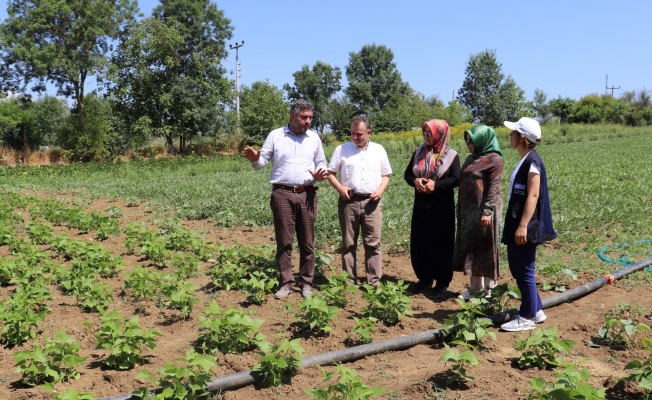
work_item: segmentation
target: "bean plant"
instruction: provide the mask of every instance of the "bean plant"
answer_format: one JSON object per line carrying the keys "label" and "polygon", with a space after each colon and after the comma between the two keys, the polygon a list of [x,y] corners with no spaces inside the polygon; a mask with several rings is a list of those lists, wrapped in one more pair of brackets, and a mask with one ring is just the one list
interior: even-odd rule
{"label": "bean plant", "polygon": [[45,337],[43,346],[36,345],[30,350],[24,350],[14,354],[16,362],[16,372],[23,374],[22,382],[28,385],[32,386],[40,384],[46,384],[46,388],[52,389],[54,383],[76,379],[80,376],[78,369],[86,359],[79,356],[80,343],[78,343],[63,330],[60,330],[53,339]]}
{"label": "bean plant", "polygon": [[[365,400],[386,393],[386,390],[378,386],[370,387],[362,382],[356,370],[351,369],[339,364],[337,370],[338,382],[322,389],[316,388],[305,390],[306,393],[317,400],[330,400],[334,399],[351,400]],[[323,379],[323,383],[330,382],[335,373],[326,371],[322,368]]]}
{"label": "bean plant", "polygon": [[117,311],[105,312],[100,318],[101,324],[98,332],[95,336],[98,342],[97,347],[112,352],[102,363],[111,369],[126,370],[131,369],[138,365],[145,363],[147,359],[140,354],[145,347],[153,351],[157,348],[155,340],[162,335],[157,329],[142,329],[139,324],[139,316],[134,316],[128,321]]}
{"label": "bean plant", "polygon": [[151,393],[149,389],[144,387],[133,393],[134,397],[150,400],[194,400],[208,397],[207,386],[213,374],[212,372],[213,368],[218,366],[217,360],[213,355],[196,353],[192,348],[185,352],[185,357],[176,359],[180,364],[169,362],[163,367],[157,370],[155,375],[146,370],[140,371],[137,376],[137,379],[148,381],[153,385],[162,388],[158,393]]}
{"label": "bean plant", "polygon": [[285,339],[279,344],[272,345],[269,341],[261,343],[258,353],[261,357],[260,362],[252,367],[252,372],[256,373],[263,378],[260,383],[264,387],[268,387],[272,386],[276,387],[280,386],[296,373],[301,364],[300,362],[304,351],[300,344],[300,339],[289,340]]}
{"label": "bean plant", "polygon": [[557,367],[563,362],[563,358],[558,355],[562,353],[567,353],[575,346],[577,342],[572,340],[561,340],[558,335],[556,326],[552,328],[537,329],[533,335],[530,330],[531,335],[527,338],[521,338],[515,342],[515,349],[522,353],[518,360],[519,367],[523,369],[534,367],[542,368],[547,367]]}
{"label": "bean plant", "polygon": [[365,290],[362,294],[369,304],[363,308],[362,311],[366,316],[374,317],[389,325],[397,324],[404,316],[412,316],[410,309],[411,300],[405,293],[408,286],[402,279],[397,282],[389,282],[376,288],[370,285],[364,285]]}
{"label": "bean plant", "polygon": [[226,310],[222,310],[214,300],[210,305],[204,309],[205,315],[199,319],[200,332],[197,342],[197,349],[203,353],[213,353],[217,351],[224,353],[231,353],[240,354],[245,351],[255,348],[265,339],[265,335],[257,332],[264,321],[262,320],[253,319],[250,314],[236,308],[230,308]]}

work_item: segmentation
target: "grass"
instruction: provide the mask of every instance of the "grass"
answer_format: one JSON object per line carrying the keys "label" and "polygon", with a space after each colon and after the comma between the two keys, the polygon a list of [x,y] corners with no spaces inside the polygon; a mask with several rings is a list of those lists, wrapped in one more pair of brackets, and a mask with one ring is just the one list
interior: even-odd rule
{"label": "grass", "polygon": [[[652,186],[648,182],[652,161],[651,129],[610,126],[573,126],[543,128],[545,144],[537,147],[547,168],[554,223],[560,236],[558,242],[541,248],[538,263],[562,263],[575,270],[590,269],[600,274],[620,268],[601,261],[596,254],[604,247],[652,238]],[[269,168],[257,172],[239,156],[208,157],[191,157],[97,164],[83,164],[4,168],[0,169],[0,188],[7,190],[35,189],[40,190],[56,190],[73,195],[80,201],[103,197],[119,198],[132,201],[138,199],[157,206],[160,211],[192,219],[210,218],[219,226],[271,226]],[[387,149],[394,172],[384,198],[383,243],[388,251],[405,251],[408,243],[413,191],[401,178],[414,149],[422,140],[417,131],[401,134],[384,134],[371,137]],[[320,185],[316,236],[320,247],[339,245],[340,231],[337,219],[337,192],[323,181]],[[506,200],[509,175],[518,160],[518,153],[507,147],[506,129],[497,129],[505,160],[502,193]],[[631,260],[635,261],[652,256],[652,245],[629,248]],[[459,151],[462,163],[468,154],[460,136],[456,134],[451,141],[451,147]],[[633,283],[649,280],[648,273],[642,272],[629,279]],[[331,155],[336,143],[326,147],[327,156]]]}

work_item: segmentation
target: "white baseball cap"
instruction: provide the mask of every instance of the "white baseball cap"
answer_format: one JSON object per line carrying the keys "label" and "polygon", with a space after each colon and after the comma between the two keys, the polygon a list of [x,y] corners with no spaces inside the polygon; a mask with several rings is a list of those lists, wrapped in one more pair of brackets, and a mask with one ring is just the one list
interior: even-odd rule
{"label": "white baseball cap", "polygon": [[541,129],[539,123],[535,120],[531,118],[527,117],[522,117],[516,122],[504,121],[504,125],[511,130],[515,130],[524,135],[526,139],[534,143],[540,141],[541,137]]}

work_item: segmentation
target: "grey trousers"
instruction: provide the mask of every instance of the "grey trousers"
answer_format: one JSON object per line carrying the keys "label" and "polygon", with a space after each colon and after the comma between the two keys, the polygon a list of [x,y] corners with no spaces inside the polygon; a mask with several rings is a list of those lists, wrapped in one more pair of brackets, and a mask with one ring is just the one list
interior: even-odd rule
{"label": "grey trousers", "polygon": [[382,257],[380,245],[382,222],[382,200],[375,202],[368,199],[360,200],[344,200],[340,198],[338,204],[338,213],[342,235],[342,266],[352,280],[357,283],[356,257],[357,241],[361,230],[363,241],[363,246],[365,254],[365,268],[367,283],[372,284],[376,283],[382,276]]}
{"label": "grey trousers", "polygon": [[273,215],[277,248],[276,259],[281,275],[280,282],[282,286],[295,284],[291,260],[292,246],[296,231],[300,256],[299,267],[299,286],[307,285],[312,286],[315,262],[314,251],[314,226],[317,208],[317,195],[315,191],[310,191],[298,193],[278,189],[272,191],[270,202]]}

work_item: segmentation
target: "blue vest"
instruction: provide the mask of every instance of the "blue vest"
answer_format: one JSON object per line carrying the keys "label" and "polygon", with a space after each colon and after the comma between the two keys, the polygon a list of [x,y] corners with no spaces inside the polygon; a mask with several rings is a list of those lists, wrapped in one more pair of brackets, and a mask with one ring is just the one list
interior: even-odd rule
{"label": "blue vest", "polygon": [[538,153],[533,150],[528,154],[517,172],[515,177],[505,218],[503,233],[501,241],[507,245],[515,245],[515,234],[521,219],[527,196],[527,181],[531,165],[534,164],[540,172],[540,189],[535,211],[527,227],[527,243],[537,245],[555,239],[558,235],[553,227],[548,192],[546,171],[542,160]]}

